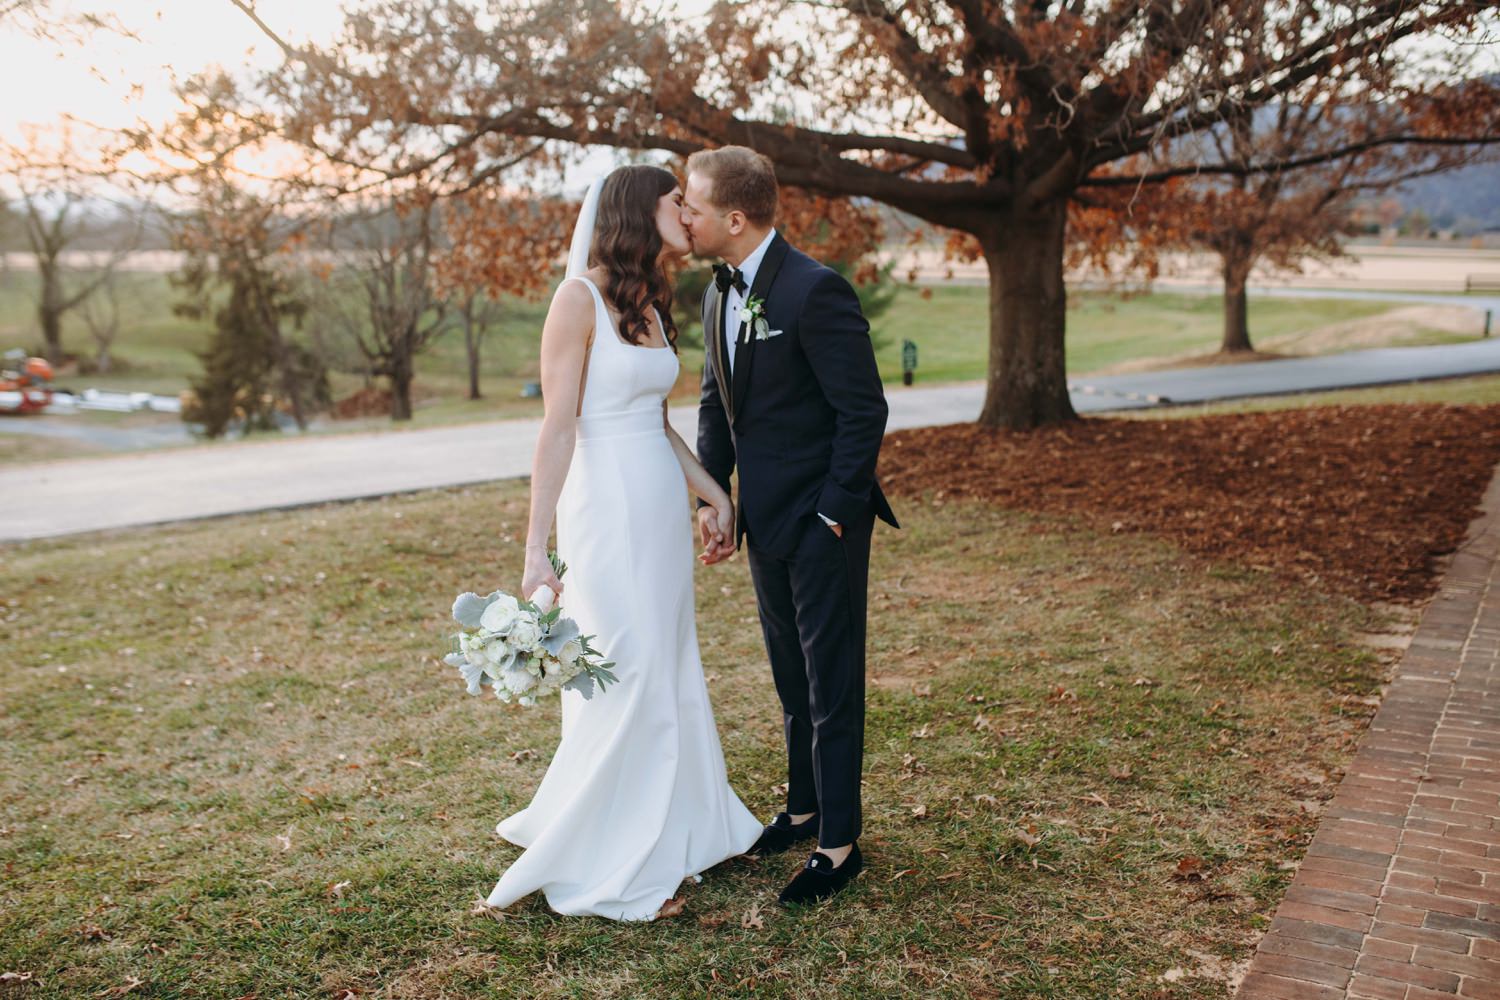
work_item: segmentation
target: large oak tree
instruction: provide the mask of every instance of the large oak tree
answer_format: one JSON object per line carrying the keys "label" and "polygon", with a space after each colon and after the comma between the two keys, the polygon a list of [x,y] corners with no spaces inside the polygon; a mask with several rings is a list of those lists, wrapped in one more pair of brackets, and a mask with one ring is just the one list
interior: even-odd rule
{"label": "large oak tree", "polygon": [[[597,0],[521,0],[477,6],[460,0],[373,0],[351,11],[341,37],[325,48],[284,45],[287,65],[261,82],[261,99],[284,135],[332,161],[397,177],[437,171],[457,186],[482,182],[529,155],[556,155],[557,142],[665,150],[678,154],[725,143],[748,144],[771,157],[783,182],[832,195],[878,200],[976,239],[990,271],[990,358],[982,424],[1027,428],[1071,418],[1064,368],[1065,230],[1070,202],[1095,190],[1140,188],[1187,175],[1237,176],[1312,166],[1383,146],[1451,145],[1495,139],[1496,85],[1471,79],[1472,41],[1495,25],[1492,8],[1469,0],[1145,0],[851,0],[722,2],[703,17],[671,19],[646,8]],[[1396,118],[1350,116],[1325,140],[1274,159],[1236,160],[1213,157],[1207,144],[1182,140],[1231,126],[1265,107],[1306,100],[1401,108]],[[279,42],[246,0],[230,0]]]}

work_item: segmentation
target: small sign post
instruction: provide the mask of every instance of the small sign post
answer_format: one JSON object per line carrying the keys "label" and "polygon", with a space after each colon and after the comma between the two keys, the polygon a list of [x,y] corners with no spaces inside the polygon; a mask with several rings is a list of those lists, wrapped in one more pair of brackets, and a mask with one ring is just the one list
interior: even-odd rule
{"label": "small sign post", "polygon": [[909,339],[904,339],[902,346],[902,360],[903,384],[910,387],[914,381],[914,375],[918,362],[918,352],[916,343]]}

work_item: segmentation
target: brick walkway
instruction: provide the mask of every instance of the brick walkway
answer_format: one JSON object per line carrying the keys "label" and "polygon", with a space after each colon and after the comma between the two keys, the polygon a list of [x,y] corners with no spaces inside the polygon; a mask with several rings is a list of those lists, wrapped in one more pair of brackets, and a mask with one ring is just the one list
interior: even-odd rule
{"label": "brick walkway", "polygon": [[1500,998],[1500,682],[1500,477],[1497,473],[1483,501],[1483,508],[1424,615],[1382,704],[1322,819],[1310,847],[1237,993],[1240,1000],[1319,1000],[1348,997],[1375,1000],[1422,1000],[1441,997]]}

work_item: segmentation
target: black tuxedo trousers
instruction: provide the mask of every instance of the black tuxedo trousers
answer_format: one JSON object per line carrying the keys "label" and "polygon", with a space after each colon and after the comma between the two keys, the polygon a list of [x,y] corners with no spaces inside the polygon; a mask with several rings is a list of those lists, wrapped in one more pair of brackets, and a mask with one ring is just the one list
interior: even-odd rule
{"label": "black tuxedo trousers", "polygon": [[864,725],[866,616],[868,569],[874,514],[868,510],[843,528],[842,538],[814,514],[806,518],[795,551],[788,557],[776,557],[757,548],[753,535],[747,538],[746,550],[758,602],[764,640],[783,713],[788,765],[787,809],[791,814],[819,813],[819,845],[833,848],[853,842],[861,833],[861,783]]}

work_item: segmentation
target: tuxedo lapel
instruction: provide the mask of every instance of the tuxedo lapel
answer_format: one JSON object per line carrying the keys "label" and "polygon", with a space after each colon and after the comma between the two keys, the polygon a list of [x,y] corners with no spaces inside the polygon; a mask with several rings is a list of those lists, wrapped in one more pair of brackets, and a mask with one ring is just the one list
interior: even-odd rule
{"label": "tuxedo lapel", "polygon": [[733,409],[731,397],[723,325],[725,294],[714,287],[710,296],[704,327],[705,340],[713,354],[713,367],[721,398],[726,414],[731,423],[733,419]]}
{"label": "tuxedo lapel", "polygon": [[[765,299],[788,253],[789,243],[777,232],[757,269],[754,282],[745,299],[746,304],[753,298]],[[752,334],[747,341],[742,337],[747,324],[742,320],[734,335],[741,338],[741,342],[737,344],[734,370],[730,395],[736,404],[744,399],[749,386],[750,374],[758,341]],[[735,418],[731,411],[730,420]],[[742,306],[741,315],[745,312]]]}

